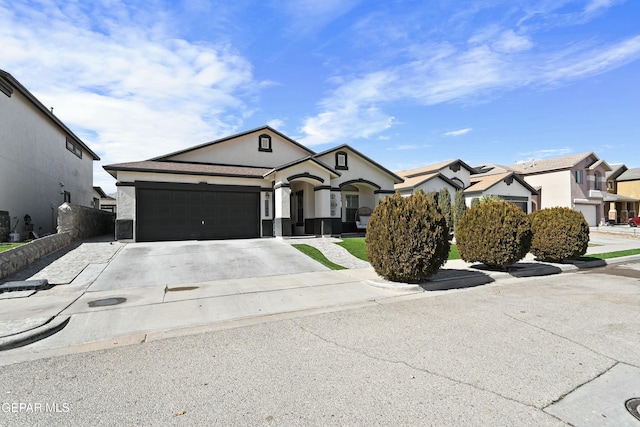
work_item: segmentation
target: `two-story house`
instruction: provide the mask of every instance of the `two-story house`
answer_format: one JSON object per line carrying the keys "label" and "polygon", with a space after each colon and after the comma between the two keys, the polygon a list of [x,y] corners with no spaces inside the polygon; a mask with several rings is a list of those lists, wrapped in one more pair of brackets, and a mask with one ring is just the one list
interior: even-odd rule
{"label": "two-story house", "polygon": [[540,193],[534,197],[534,210],[555,207],[568,207],[582,212],[589,225],[594,226],[604,223],[608,217],[608,205],[606,213],[604,199],[606,195],[606,173],[611,171],[611,167],[603,160],[599,159],[593,152],[584,153],[543,160],[534,160],[513,165],[508,168],[514,171]]}
{"label": "two-story house", "polygon": [[[39,235],[55,233],[57,225],[57,208],[65,202],[91,207],[93,200],[93,160],[101,160],[93,151],[16,79],[10,74],[0,69],[0,210],[9,212],[12,230],[19,223],[16,229],[24,238],[32,231]],[[25,227],[25,218],[29,222]]]}

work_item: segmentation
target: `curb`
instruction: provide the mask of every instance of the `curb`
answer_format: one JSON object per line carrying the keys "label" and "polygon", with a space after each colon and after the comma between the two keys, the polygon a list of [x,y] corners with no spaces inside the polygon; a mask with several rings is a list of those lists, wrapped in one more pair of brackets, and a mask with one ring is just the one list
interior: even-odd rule
{"label": "curb", "polygon": [[54,317],[44,324],[38,327],[0,339],[0,352],[25,346],[41,340],[53,335],[63,329],[71,321],[69,316],[64,317]]}
{"label": "curb", "polygon": [[[579,271],[580,270],[608,266],[606,265],[635,261],[640,261],[640,255],[632,255],[628,256],[612,258],[607,260],[575,261],[566,264],[556,263],[543,263],[512,272],[495,271],[478,269],[467,268],[466,271],[478,273],[482,274],[496,281],[501,279],[514,278],[530,278],[538,276],[548,276],[562,273]],[[434,289],[427,289],[421,285],[436,283],[444,283],[468,279],[470,278],[462,274],[461,275],[444,278],[437,278],[417,284],[413,284],[400,282],[392,282],[381,278],[366,280],[364,282],[371,286],[393,290],[402,291],[427,292]]]}

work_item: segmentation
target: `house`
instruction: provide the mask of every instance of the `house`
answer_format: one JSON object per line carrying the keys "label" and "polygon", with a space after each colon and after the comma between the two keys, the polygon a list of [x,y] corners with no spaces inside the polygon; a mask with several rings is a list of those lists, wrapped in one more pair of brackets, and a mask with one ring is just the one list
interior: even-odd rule
{"label": "house", "polygon": [[473,199],[488,195],[495,195],[506,201],[512,202],[517,205],[527,214],[532,212],[532,198],[538,195],[538,191],[536,190],[514,172],[510,171],[504,171],[500,168],[495,167],[489,168],[485,165],[476,169],[485,172],[471,175],[471,185],[464,191],[466,204],[470,206]]}
{"label": "house", "polygon": [[103,168],[117,179],[118,207],[115,236],[118,240],[141,241],[243,238],[301,235],[337,235],[355,230],[359,207],[374,208],[382,198],[394,193],[394,184],[402,182],[401,178],[348,145],[343,145],[320,153],[316,153],[268,125],[183,150],[144,161],[108,165]]}
{"label": "house", "polygon": [[593,152],[589,152],[544,160],[535,160],[516,164],[508,167],[522,178],[532,187],[538,190],[539,194],[532,201],[534,210],[555,207],[568,207],[582,212],[589,225],[594,226],[604,223],[609,214],[605,215],[606,173],[611,171],[611,167],[603,160],[599,159]]}
{"label": "house", "polygon": [[455,159],[415,169],[396,172],[405,180],[404,183],[396,184],[395,189],[405,196],[422,189],[425,193],[438,192],[444,187],[448,190],[454,203],[455,192],[463,189],[466,203],[470,207],[472,198],[477,198],[487,195],[496,195],[506,200],[517,204],[528,214],[532,209],[531,204],[532,196],[537,195],[537,191],[511,171],[496,165],[484,165],[477,167],[472,167],[459,159]]}
{"label": "house", "polygon": [[106,194],[102,188],[94,186],[93,189],[94,189],[93,200],[92,206],[97,209],[103,210],[109,212],[116,213],[117,209],[117,202],[116,198]]}
{"label": "house", "polygon": [[2,150],[0,154],[0,210],[10,212],[12,227],[24,237],[33,232],[40,236],[56,232],[58,207],[65,202],[90,207],[93,201],[93,161],[100,159],[93,151],[16,79],[7,72],[0,70],[0,146]]}
{"label": "house", "polygon": [[[640,168],[624,169],[627,169],[615,178],[615,182],[616,194],[626,198],[625,203],[620,205],[620,210],[618,213],[620,217],[618,222],[627,223],[628,219],[639,215],[638,213],[640,209]],[[626,221],[625,218],[625,209],[626,211]]]}
{"label": "house", "polygon": [[410,195],[420,190],[425,193],[438,192],[443,188],[447,189],[451,196],[451,202],[454,203],[455,192],[467,188],[471,183],[471,177],[476,171],[460,159],[456,159],[430,165],[415,169],[399,171],[395,173],[404,179],[404,182],[395,185],[395,190],[404,195]]}

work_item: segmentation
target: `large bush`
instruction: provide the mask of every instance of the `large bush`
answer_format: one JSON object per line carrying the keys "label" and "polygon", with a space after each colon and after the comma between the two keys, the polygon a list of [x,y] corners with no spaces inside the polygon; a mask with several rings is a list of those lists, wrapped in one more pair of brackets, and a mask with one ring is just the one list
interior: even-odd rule
{"label": "large bush", "polygon": [[545,260],[556,261],[580,257],[586,253],[589,240],[589,226],[582,213],[568,208],[556,207],[536,211],[529,215],[533,236],[530,251],[537,257]]}
{"label": "large bush", "polygon": [[366,244],[369,261],[378,275],[392,281],[416,283],[432,276],[447,260],[450,246],[448,238],[449,234],[445,219],[435,201],[431,200],[424,193],[420,192],[408,197],[403,197],[398,194],[383,199],[373,212],[369,221],[366,236]]}
{"label": "large bush", "polygon": [[522,259],[529,251],[532,235],[529,219],[525,213],[515,204],[503,201],[488,201],[476,205],[469,209],[460,220],[455,233],[458,252],[463,260],[469,262],[481,262],[492,268],[504,268]]}

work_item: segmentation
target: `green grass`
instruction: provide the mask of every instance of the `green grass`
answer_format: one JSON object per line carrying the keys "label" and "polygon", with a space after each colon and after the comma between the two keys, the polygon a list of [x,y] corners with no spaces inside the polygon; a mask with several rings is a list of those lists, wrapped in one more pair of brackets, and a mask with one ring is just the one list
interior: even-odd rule
{"label": "green grass", "polygon": [[353,238],[346,238],[341,242],[335,243],[344,248],[354,256],[364,261],[368,262],[365,239],[364,237],[357,237]]}
{"label": "green grass", "polygon": [[14,248],[20,246],[24,244],[23,242],[18,242],[20,243],[0,243],[0,252],[3,252]]}
{"label": "green grass", "polygon": [[640,249],[629,249],[631,250],[626,250],[610,252],[606,253],[589,255],[585,256],[579,258],[579,260],[587,261],[597,259],[601,260],[614,258],[640,254]]}
{"label": "green grass", "polygon": [[[361,237],[354,238],[344,238],[342,242],[338,242],[337,244],[343,247],[348,251],[354,256],[360,259],[368,262],[369,261],[367,256],[365,238]],[[451,244],[450,251],[448,259],[452,260],[461,259],[457,249],[456,244]]]}
{"label": "green grass", "polygon": [[312,246],[305,244],[293,244],[292,246],[316,261],[333,270],[342,270],[347,268],[337,264],[336,264],[327,259],[319,250]]}

